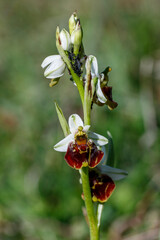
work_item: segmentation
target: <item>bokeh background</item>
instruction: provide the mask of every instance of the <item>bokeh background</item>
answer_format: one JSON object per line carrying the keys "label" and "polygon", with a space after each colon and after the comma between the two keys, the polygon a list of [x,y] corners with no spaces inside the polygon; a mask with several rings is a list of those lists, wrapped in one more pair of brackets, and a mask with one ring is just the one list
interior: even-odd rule
{"label": "bokeh background", "polygon": [[106,136],[107,129],[111,132],[114,140],[116,166],[128,171],[129,175],[126,179],[119,182],[113,195],[105,205],[102,218],[101,233],[101,240],[153,240],[160,239],[159,227],[160,219],[160,127],[160,0],[121,0],[117,1],[107,0],[94,1],[90,0],[75,1],[71,0],[27,0],[2,0],[0,6],[0,142],[0,240],[88,240],[88,229],[83,217],[82,211],[83,201],[81,197],[81,189],[78,172],[68,167],[64,160],[64,155],[53,150],[52,146],[64,137],[59,124],[54,106],[54,100],[56,100],[64,112],[67,119],[73,113],[77,113],[82,116],[82,110],[80,100],[76,88],[69,80],[67,72],[55,88],[48,88],[49,81],[43,77],[43,71],[40,66],[45,57],[57,53],[55,45],[55,31],[57,26],[68,28],[68,20],[73,11],[77,10],[83,28],[84,36],[83,40],[86,54],[92,54],[97,57],[100,71],[110,64],[113,70],[110,75],[110,84],[113,88],[113,99],[119,103],[118,109],[110,111],[105,107],[94,106],[92,113],[92,130]]}

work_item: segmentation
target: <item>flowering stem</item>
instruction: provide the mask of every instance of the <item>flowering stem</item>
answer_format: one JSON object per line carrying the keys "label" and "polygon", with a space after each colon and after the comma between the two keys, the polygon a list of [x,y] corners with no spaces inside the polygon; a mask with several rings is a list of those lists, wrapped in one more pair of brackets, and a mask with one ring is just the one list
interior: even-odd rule
{"label": "flowering stem", "polygon": [[82,184],[83,191],[85,203],[86,208],[87,212],[89,225],[90,231],[90,240],[98,240],[99,238],[99,234],[97,224],[97,219],[95,215],[92,201],[90,187],[89,182],[88,167],[83,167],[81,172]]}
{"label": "flowering stem", "polygon": [[[98,240],[99,238],[99,231],[98,227],[97,218],[94,212],[93,204],[92,200],[90,187],[89,180],[89,168],[87,167],[83,167],[81,172],[82,184],[83,191],[85,204],[87,212],[89,225],[90,231],[90,240]],[[86,81],[84,95],[83,112],[84,110],[84,124],[86,125],[90,125],[91,111],[91,100],[89,97],[89,91],[88,93],[89,85],[89,81]],[[89,70],[90,72],[90,68],[89,66]]]}
{"label": "flowering stem", "polygon": [[[91,105],[92,100],[91,81],[90,73],[91,71],[91,63],[89,63],[87,70],[87,78],[85,86],[85,90],[83,86],[83,82],[80,78],[74,71],[72,67],[69,59],[66,53],[63,49],[60,42],[59,33],[59,29],[57,26],[56,35],[56,45],[59,53],[66,64],[73,78],[73,79],[77,86],[81,99],[83,107],[84,113],[84,121],[85,125],[90,125]],[[95,216],[92,200],[89,179],[88,167],[83,167],[81,172],[82,184],[83,191],[84,195],[85,204],[87,212],[90,230],[90,240],[98,240],[99,238],[98,227],[96,215]]]}
{"label": "flowering stem", "polygon": [[90,61],[87,66],[86,76],[86,80],[84,92],[84,101],[83,105],[84,117],[84,121],[85,125],[90,125],[91,119],[90,121],[91,117],[91,104],[92,100],[91,87],[91,66]]}
{"label": "flowering stem", "polygon": [[84,92],[83,83],[80,79],[78,75],[74,72],[72,68],[70,69],[69,69],[73,78],[73,79],[77,86],[80,96],[82,102],[82,106],[84,102]]}

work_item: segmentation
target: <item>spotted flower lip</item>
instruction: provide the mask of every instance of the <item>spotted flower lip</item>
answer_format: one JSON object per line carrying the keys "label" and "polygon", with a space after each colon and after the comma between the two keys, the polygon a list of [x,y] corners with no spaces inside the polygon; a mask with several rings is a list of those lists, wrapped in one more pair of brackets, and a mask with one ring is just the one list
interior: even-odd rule
{"label": "spotted flower lip", "polygon": [[[121,180],[121,179],[125,178],[128,174],[126,171],[112,167],[105,165],[104,164],[104,159],[100,160],[102,161],[92,170],[92,168],[89,173],[89,178],[91,191],[92,199],[94,202],[98,202],[103,203],[107,201],[113,192],[115,188],[115,181]],[[105,153],[104,155],[103,159],[105,157]]]}
{"label": "spotted flower lip", "polygon": [[102,159],[98,165],[93,169],[90,169],[89,174],[89,179],[91,191],[92,199],[93,202],[97,202],[102,203],[106,202],[112,194],[116,186],[115,185],[115,181],[118,181],[126,177],[129,174],[124,170],[116,168],[106,165],[107,164],[107,160],[106,151],[104,146],[102,146],[102,150],[104,154]]}
{"label": "spotted flower lip", "polygon": [[67,151],[68,146],[70,142],[74,141],[74,137],[76,132],[78,131],[78,127],[83,127],[83,131],[87,133],[88,139],[90,139],[98,146],[102,146],[107,144],[108,143],[108,139],[101,135],[93,132],[89,131],[90,125],[84,125],[84,124],[81,118],[77,114],[73,114],[69,117],[69,121],[68,121],[71,134],[70,134],[62,140],[55,145],[54,148],[56,151],[65,152]]}
{"label": "spotted flower lip", "polygon": [[107,201],[113,192],[115,188],[115,184],[113,180],[107,175],[102,175],[97,173],[96,171],[92,170],[89,173],[89,179],[91,191],[92,199],[93,202],[98,202],[103,203]]}
{"label": "spotted flower lip", "polygon": [[60,77],[64,74],[65,68],[65,64],[62,59],[60,55],[53,55],[46,57],[42,63],[41,66],[43,68],[47,67],[44,73],[44,76],[49,79],[55,79]]}

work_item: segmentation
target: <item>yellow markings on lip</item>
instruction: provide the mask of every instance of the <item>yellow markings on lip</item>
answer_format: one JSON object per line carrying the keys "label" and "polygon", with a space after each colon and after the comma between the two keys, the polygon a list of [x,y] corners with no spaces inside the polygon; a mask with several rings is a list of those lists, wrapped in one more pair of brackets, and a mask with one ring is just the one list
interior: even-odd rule
{"label": "yellow markings on lip", "polygon": [[87,167],[88,166],[88,162],[83,162],[82,165],[83,167]]}
{"label": "yellow markings on lip", "polygon": [[94,202],[97,202],[98,200],[96,196],[93,196],[92,199]]}

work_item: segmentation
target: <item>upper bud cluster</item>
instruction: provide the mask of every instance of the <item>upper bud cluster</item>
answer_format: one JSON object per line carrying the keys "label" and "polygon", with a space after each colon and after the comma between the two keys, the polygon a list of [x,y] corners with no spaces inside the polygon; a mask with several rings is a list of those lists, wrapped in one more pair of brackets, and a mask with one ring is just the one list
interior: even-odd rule
{"label": "upper bud cluster", "polygon": [[[113,100],[112,95],[112,87],[108,86],[109,77],[108,75],[112,68],[108,67],[103,71],[99,75],[98,70],[98,63],[96,57],[90,54],[87,58],[85,54],[84,55],[84,50],[82,42],[83,33],[79,18],[77,16],[76,12],[74,12],[69,19],[69,32],[65,29],[60,30],[57,26],[56,37],[56,42],[58,51],[60,55],[53,55],[46,58],[41,65],[43,68],[47,67],[44,73],[45,77],[51,79],[50,87],[58,83],[60,77],[63,75],[67,65],[70,75],[71,73],[70,69],[79,76],[77,77],[82,77],[85,91],[88,97],[86,98],[92,103],[94,103],[100,106],[106,104],[110,110],[116,108],[118,104]],[[84,77],[82,74],[84,71]]]}
{"label": "upper bud cluster", "polygon": [[[78,18],[75,12],[71,15],[71,16],[69,20],[69,34],[65,29],[61,30],[61,31],[59,35],[60,44],[63,49],[63,50],[67,51],[71,51],[72,52],[76,55],[78,55],[82,42],[82,29],[80,24],[80,20]],[[73,50],[72,48],[73,46]]]}
{"label": "upper bud cluster", "polygon": [[82,42],[82,35],[83,37],[82,29],[80,24],[80,20],[77,17],[76,13],[73,13],[70,18],[69,21],[69,29],[71,36],[71,43],[72,43],[74,48],[73,51],[76,56],[79,52],[80,47]]}

